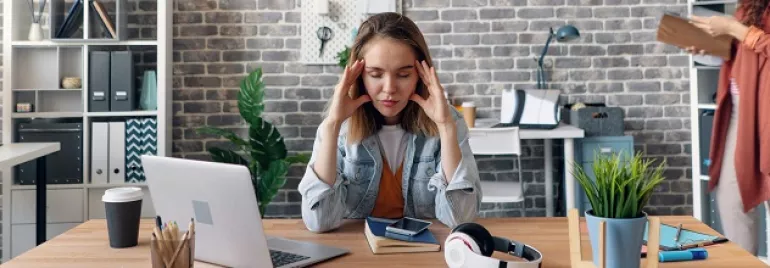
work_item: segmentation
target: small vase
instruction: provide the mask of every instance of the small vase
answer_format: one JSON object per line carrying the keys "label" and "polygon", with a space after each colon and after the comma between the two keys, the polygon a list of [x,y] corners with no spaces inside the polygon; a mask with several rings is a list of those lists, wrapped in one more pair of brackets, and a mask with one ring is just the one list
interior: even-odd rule
{"label": "small vase", "polygon": [[156,74],[154,70],[148,70],[144,72],[142,81],[142,85],[140,91],[140,108],[143,110],[157,110],[157,85]]}
{"label": "small vase", "polygon": [[599,234],[599,221],[605,221],[605,264],[607,268],[639,268],[641,253],[647,221],[647,214],[636,218],[604,218],[593,215],[593,210],[589,210],[585,212],[586,222],[592,249],[593,262],[598,268],[599,252],[598,244]]}
{"label": "small vase", "polygon": [[28,40],[31,41],[38,41],[42,40],[43,36],[42,29],[40,23],[31,23],[28,35]]}

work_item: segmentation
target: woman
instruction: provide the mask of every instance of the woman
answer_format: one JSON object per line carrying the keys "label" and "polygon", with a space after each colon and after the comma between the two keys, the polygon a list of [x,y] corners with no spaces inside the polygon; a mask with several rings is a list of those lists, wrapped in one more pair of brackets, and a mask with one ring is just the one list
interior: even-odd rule
{"label": "woman", "polygon": [[437,218],[445,225],[453,227],[461,223],[473,221],[478,212],[481,199],[480,183],[476,163],[468,143],[468,129],[458,112],[448,104],[431,61],[426,43],[417,26],[409,19],[396,13],[381,13],[373,16],[363,22],[351,50],[350,60],[327,108],[327,115],[318,128],[311,158],[298,189],[302,197],[302,217],[307,228],[314,232],[325,232],[339,227],[343,218],[362,218],[368,216],[387,218],[413,217],[420,218]]}
{"label": "woman", "polygon": [[[732,59],[724,62],[721,68],[717,96],[717,109],[715,113],[710,151],[711,164],[709,168],[709,191],[715,190],[721,220],[725,236],[753,254],[757,255],[757,212],[753,209],[758,205],[764,203],[767,210],[768,206],[767,201],[770,197],[770,65],[767,60],[770,55],[770,27],[768,21],[768,0],[742,0],[734,16],[692,17],[693,24],[715,36],[724,34],[734,36]],[[692,52],[698,49],[689,48]]]}

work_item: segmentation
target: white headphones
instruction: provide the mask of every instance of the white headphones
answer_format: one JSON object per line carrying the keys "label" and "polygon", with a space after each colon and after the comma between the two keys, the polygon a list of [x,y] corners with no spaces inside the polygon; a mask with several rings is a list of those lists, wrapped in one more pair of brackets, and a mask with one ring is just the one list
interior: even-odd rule
{"label": "white headphones", "polygon": [[[488,268],[506,267],[513,268],[540,268],[542,260],[542,255],[536,248],[511,240],[499,237],[494,237],[482,226],[476,223],[469,222],[461,224],[452,229],[444,244],[445,250],[444,254],[447,265],[451,268],[479,267]],[[494,251],[502,252],[528,260],[525,262],[510,262],[490,257]]]}

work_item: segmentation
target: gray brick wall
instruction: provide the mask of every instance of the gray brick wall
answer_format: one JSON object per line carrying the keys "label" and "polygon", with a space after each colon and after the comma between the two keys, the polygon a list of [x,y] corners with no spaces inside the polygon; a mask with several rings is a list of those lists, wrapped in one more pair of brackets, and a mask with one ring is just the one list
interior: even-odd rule
{"label": "gray brick wall", "polygon": [[[580,28],[582,39],[568,44],[552,43],[546,62],[550,86],[564,91],[564,101],[602,102],[624,108],[626,133],[635,137],[636,149],[645,151],[649,157],[667,160],[666,180],[650,202],[650,210],[657,214],[690,214],[692,210],[690,188],[690,134],[687,56],[674,48],[654,41],[658,18],[665,11],[686,13],[686,2],[681,0],[404,0],[405,14],[418,23],[429,43],[441,81],[454,101],[474,100],[479,106],[479,116],[497,117],[500,107],[499,89],[534,85],[536,64],[533,60],[542,50],[548,28],[570,23]],[[265,69],[264,81],[267,85],[265,117],[278,126],[292,152],[311,150],[315,128],[321,121],[321,111],[338,79],[340,68],[333,66],[306,66],[299,63],[301,8],[301,0],[177,0],[174,14],[173,139],[173,156],[207,160],[206,148],[225,145],[223,141],[196,134],[195,129],[206,124],[235,129],[245,134],[236,106],[239,81],[256,66]],[[526,203],[527,215],[545,215],[543,159],[543,141],[524,141],[523,177],[531,186]],[[287,185],[279,193],[267,212],[270,217],[300,217],[299,196],[296,189],[305,168],[296,166],[291,168]],[[512,157],[477,157],[483,180],[517,180]],[[154,22],[151,5],[134,0],[131,37],[146,37],[155,35],[154,29],[141,25]],[[484,204],[480,214],[485,217],[521,215],[522,206],[515,204]],[[562,174],[561,143],[556,140],[553,154],[558,158],[553,169],[556,179]]]}
{"label": "gray brick wall", "polygon": [[[429,43],[442,82],[454,101],[474,100],[480,105],[479,116],[497,117],[500,106],[500,89],[534,84],[536,66],[533,59],[542,49],[548,28],[570,23],[581,29],[582,39],[568,44],[552,43],[547,60],[549,86],[563,90],[565,101],[603,102],[624,108],[626,114],[626,133],[635,137],[636,149],[645,151],[649,157],[667,160],[666,180],[650,203],[652,212],[662,214],[691,214],[690,176],[689,105],[687,57],[676,49],[656,42],[654,37],[658,18],[665,11],[686,13],[685,1],[668,0],[404,0],[405,14],[418,23]],[[309,151],[316,126],[322,119],[320,112],[338,78],[341,69],[334,66],[305,66],[299,63],[301,1],[255,0],[222,1],[188,0],[177,4],[175,15],[174,68],[174,156],[208,160],[204,149],[221,145],[221,141],[197,135],[192,130],[205,124],[242,129],[235,104],[238,81],[257,65],[265,70],[265,82],[268,86],[266,116],[279,126],[291,151]],[[526,203],[527,215],[544,215],[543,141],[526,141],[523,159],[524,179],[532,184]],[[295,190],[304,168],[292,167],[287,185],[279,194],[267,213],[274,217],[298,217],[300,195]],[[517,180],[510,157],[478,157],[478,163],[484,180]],[[516,216],[521,214],[521,205],[501,204],[485,204],[480,216]],[[557,141],[554,154],[558,158],[553,169],[557,179],[562,172],[561,143]]]}

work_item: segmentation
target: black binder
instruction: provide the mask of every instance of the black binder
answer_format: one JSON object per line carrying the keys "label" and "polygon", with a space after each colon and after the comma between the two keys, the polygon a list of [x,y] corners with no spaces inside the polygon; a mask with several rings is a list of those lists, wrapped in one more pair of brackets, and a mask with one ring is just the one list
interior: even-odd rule
{"label": "black binder", "polygon": [[110,111],[133,111],[136,106],[136,99],[135,80],[133,59],[133,55],[132,51],[111,51],[110,68]]}
{"label": "black binder", "polygon": [[94,51],[90,53],[89,76],[89,112],[103,112],[110,111],[110,60],[110,52],[106,51]]}

